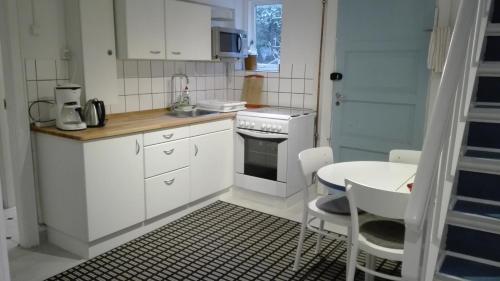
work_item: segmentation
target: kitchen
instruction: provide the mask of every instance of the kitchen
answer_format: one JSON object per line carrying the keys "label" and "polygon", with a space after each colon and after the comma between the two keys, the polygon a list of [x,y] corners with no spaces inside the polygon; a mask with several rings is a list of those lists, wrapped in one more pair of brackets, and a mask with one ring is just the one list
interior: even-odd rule
{"label": "kitchen", "polygon": [[[152,1],[138,5],[131,1],[96,1],[92,2],[64,1],[22,1],[18,5],[27,97],[33,122],[55,119],[69,110],[69,125],[79,118],[73,111],[73,102],[84,111],[88,100],[96,99],[104,102],[104,110],[92,105],[94,123],[86,129],[71,131],[59,123],[54,127],[34,127],[32,134],[37,187],[38,213],[44,225],[45,240],[56,241],[58,246],[80,257],[92,257],[165,224],[173,219],[201,207],[191,202],[206,201],[207,196],[213,201],[235,181],[235,163],[241,154],[243,138],[233,139],[236,130],[251,130],[249,126],[233,125],[235,113],[224,113],[188,118],[164,116],[162,109],[170,105],[176,90],[179,94],[188,86],[191,105],[204,100],[241,100],[244,90],[245,76],[260,73],[262,86],[261,103],[273,106],[298,107],[311,117],[307,118],[309,136],[306,146],[312,146],[315,99],[319,54],[319,29],[311,28],[317,38],[301,45],[315,50],[298,58],[290,59],[292,50],[281,49],[282,62],[278,72],[245,71],[241,59],[225,58],[221,62],[212,51],[212,27],[246,29],[248,19],[243,10],[243,1],[207,1],[199,4],[171,1],[176,6],[165,13],[164,1]],[[281,185],[279,193],[285,196],[296,192],[286,190],[286,156],[293,162],[286,150],[286,140],[280,147],[279,160],[280,180],[265,180],[268,185]],[[156,189],[175,178],[173,190],[197,186],[203,189],[165,194],[144,193],[144,188]],[[96,201],[90,204],[89,181],[107,178],[108,196],[101,188],[96,189]],[[287,133],[286,121],[291,113],[284,112],[279,119],[270,118],[261,125],[269,125],[269,134],[276,123],[285,124],[280,133]],[[173,151],[171,164],[155,169],[163,160],[154,152]],[[93,164],[85,146],[93,143],[100,147],[92,148],[96,158]],[[306,6],[310,13],[321,11],[321,5]],[[106,124],[102,128],[102,118],[96,117],[98,111],[106,113]],[[193,163],[195,145],[203,158]],[[98,170],[104,167],[114,167],[95,174],[88,169],[92,166]],[[54,99],[65,108],[50,109]],[[283,30],[282,41],[295,40]],[[115,208],[109,209],[109,197],[113,193]],[[96,224],[85,219],[93,216],[102,220]],[[133,187],[130,194],[121,193],[125,186]],[[130,145],[132,149],[130,156],[122,149]],[[176,74],[185,74],[189,81],[182,77],[172,78]],[[265,120],[249,116],[244,120]],[[92,227],[103,228],[92,234]],[[59,96],[71,99],[58,102]]]}
{"label": "kitchen", "polygon": [[[328,196],[337,193],[324,187],[304,189],[304,167],[297,157],[301,152],[314,147],[332,146],[336,162],[363,160],[387,161],[393,148],[421,150],[425,128],[429,125],[428,104],[437,94],[440,74],[428,71],[425,61],[431,33],[426,31],[439,14],[439,24],[452,25],[458,5],[438,0],[439,12],[434,13],[433,0],[421,5],[411,0],[392,9],[372,9],[378,16],[388,13],[396,19],[413,17],[406,25],[396,26],[360,11],[361,1],[353,1],[352,7],[341,1],[257,0],[104,0],[2,0],[1,7],[5,16],[0,31],[6,81],[6,115],[8,135],[2,135],[2,196],[7,215],[7,231],[12,280],[95,280],[102,280],[229,279],[277,279],[343,280],[347,274],[345,257],[346,247],[341,240],[326,239],[318,256],[320,241],[310,235],[299,239],[301,219],[307,204],[301,202],[317,193]],[[411,185],[416,173],[416,159],[395,177],[396,187]],[[372,23],[359,28],[348,15],[358,10],[366,20],[392,29],[386,33]],[[317,227],[349,236],[349,226],[321,222]],[[382,272],[401,271],[401,263],[383,260]]]}

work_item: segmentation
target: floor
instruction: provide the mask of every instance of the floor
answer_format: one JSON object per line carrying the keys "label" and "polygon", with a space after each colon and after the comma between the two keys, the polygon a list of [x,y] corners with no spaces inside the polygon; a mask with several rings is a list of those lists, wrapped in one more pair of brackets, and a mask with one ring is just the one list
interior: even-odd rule
{"label": "floor", "polygon": [[[54,275],[77,265],[85,261],[57,247],[47,243],[43,243],[40,247],[33,249],[24,249],[17,247],[9,251],[10,265],[11,269],[12,281],[32,281],[43,280]],[[300,221],[303,203],[301,193],[286,199],[282,199],[248,191],[234,187],[227,192],[204,202],[199,204],[200,208],[209,203],[219,200],[284,218],[296,221]],[[330,225],[326,225],[326,228],[344,234],[346,230]]]}

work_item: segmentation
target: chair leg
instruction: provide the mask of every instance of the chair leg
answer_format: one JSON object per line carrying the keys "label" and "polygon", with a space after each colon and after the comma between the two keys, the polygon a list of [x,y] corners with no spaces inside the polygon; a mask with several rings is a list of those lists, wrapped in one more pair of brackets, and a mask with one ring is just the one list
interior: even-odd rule
{"label": "chair leg", "polygon": [[[376,258],[373,256],[367,253],[366,256],[366,267],[369,269],[375,270],[376,268]],[[365,281],[374,281],[374,276],[365,272]]]}
{"label": "chair leg", "polygon": [[355,274],[356,270],[357,259],[358,251],[358,246],[357,242],[352,243],[351,241],[349,245],[351,249],[349,255],[349,259],[347,262],[347,264],[346,281],[354,281]]}
{"label": "chair leg", "polygon": [[[318,234],[316,247],[315,249],[315,253],[316,255],[319,254],[321,247],[322,240],[324,235]],[[324,231],[324,220],[320,220],[319,226],[319,230],[322,231]]]}
{"label": "chair leg", "polygon": [[303,244],[304,241],[307,224],[307,220],[308,216],[307,210],[304,210],[302,221],[301,230],[299,238],[298,243],[293,269],[295,271],[297,271],[299,266],[302,252]]}

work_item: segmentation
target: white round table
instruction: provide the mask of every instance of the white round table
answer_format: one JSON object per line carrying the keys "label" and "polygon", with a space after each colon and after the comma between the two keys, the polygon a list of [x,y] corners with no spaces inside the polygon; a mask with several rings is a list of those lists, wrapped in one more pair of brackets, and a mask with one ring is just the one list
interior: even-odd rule
{"label": "white round table", "polygon": [[320,168],[317,173],[318,181],[332,191],[345,191],[345,178],[361,184],[377,189],[405,193],[410,194],[407,184],[412,183],[417,169],[417,165],[391,162],[371,161],[355,161],[351,162],[346,162],[336,163]]}

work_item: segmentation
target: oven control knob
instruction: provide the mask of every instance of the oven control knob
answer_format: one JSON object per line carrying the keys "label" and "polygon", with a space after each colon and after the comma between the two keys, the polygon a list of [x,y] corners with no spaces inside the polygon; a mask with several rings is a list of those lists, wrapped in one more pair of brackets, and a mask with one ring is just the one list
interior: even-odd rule
{"label": "oven control knob", "polygon": [[255,123],[251,123],[250,127],[251,125],[251,128],[253,128],[255,127]]}
{"label": "oven control knob", "polygon": [[248,127],[250,126],[250,123],[248,121],[244,123],[246,124],[243,126]]}
{"label": "oven control knob", "polygon": [[245,123],[244,121],[240,121],[239,124],[239,126],[244,127]]}
{"label": "oven control knob", "polygon": [[261,124],[261,128],[262,130],[266,130],[267,126],[266,124]]}
{"label": "oven control knob", "polygon": [[277,126],[276,125],[272,125],[271,130],[272,131],[276,131],[277,130]]}
{"label": "oven control knob", "polygon": [[278,126],[277,129],[278,132],[281,132],[282,130],[282,126]]}

